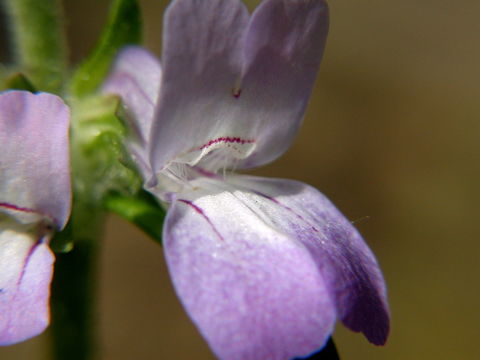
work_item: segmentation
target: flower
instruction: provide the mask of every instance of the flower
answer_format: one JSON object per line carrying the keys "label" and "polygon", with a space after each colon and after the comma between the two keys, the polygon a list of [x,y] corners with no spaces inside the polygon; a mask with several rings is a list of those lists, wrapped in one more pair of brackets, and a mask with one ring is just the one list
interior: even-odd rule
{"label": "flower", "polygon": [[286,359],[307,355],[323,346],[332,332],[337,318],[353,331],[361,331],[374,345],[386,342],[389,326],[389,314],[384,281],[375,258],[351,223],[317,190],[300,182],[232,174],[230,170],[251,168],[273,161],[288,148],[302,120],[322,55],[328,27],[328,8],[323,0],[264,0],[251,16],[239,0],[173,0],[165,15],[162,66],[147,51],[137,47],[130,47],[121,52],[103,89],[106,93],[116,93],[122,97],[132,129],[128,146],[145,179],[145,187],[161,200],[170,204],[164,226],[164,250],[175,289],[185,308],[216,355],[222,359]]}
{"label": "flower", "polygon": [[24,91],[9,91],[0,94],[0,290],[0,345],[8,345],[25,340],[39,334],[49,325],[49,295],[53,269],[54,255],[47,245],[55,228],[60,229],[64,227],[70,213],[71,199],[68,142],[69,109],[58,96],[44,93],[34,94]]}

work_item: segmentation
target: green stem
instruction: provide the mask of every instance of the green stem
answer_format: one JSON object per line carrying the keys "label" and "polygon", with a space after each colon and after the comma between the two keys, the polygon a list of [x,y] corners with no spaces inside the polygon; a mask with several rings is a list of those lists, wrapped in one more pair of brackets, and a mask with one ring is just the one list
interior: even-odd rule
{"label": "green stem", "polygon": [[63,21],[63,13],[60,0],[4,0],[5,6],[14,40],[14,50],[17,62],[39,90],[56,93],[60,93],[66,72],[66,40]]}
{"label": "green stem", "polygon": [[74,249],[67,253],[59,254],[56,261],[51,300],[52,310],[51,342],[52,348],[52,360],[90,360],[96,358],[97,354],[96,317],[96,300],[95,296],[97,288],[97,258],[104,214],[96,208],[77,202],[71,220],[70,229],[67,229],[67,234],[73,234]]}

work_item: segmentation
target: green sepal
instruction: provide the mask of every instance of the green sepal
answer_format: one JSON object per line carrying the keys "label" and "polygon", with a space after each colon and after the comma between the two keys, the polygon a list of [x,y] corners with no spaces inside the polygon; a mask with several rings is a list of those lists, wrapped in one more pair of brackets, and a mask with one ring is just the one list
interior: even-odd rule
{"label": "green sepal", "polygon": [[124,145],[127,130],[121,120],[116,116],[121,106],[120,99],[115,96],[96,96],[75,100],[71,102],[73,118],[71,128],[72,152],[71,156],[74,179],[74,191],[85,200],[85,196],[89,196],[91,201],[97,204],[101,203],[103,196],[111,191],[118,191],[128,193],[135,193],[141,186],[142,181],[137,172]]}
{"label": "green sepal", "polygon": [[2,91],[5,90],[23,90],[28,91],[33,93],[37,92],[37,90],[33,84],[24,74],[17,72],[7,77],[2,85]]}
{"label": "green sepal", "polygon": [[135,196],[128,196],[118,193],[111,193],[105,198],[104,205],[106,209],[121,216],[141,229],[148,235],[157,242],[161,244],[162,240],[162,234],[163,224],[166,212],[158,203],[151,194],[141,189]]}
{"label": "green sepal", "polygon": [[[74,246],[73,242],[79,239],[88,237],[88,234],[82,235],[83,229],[90,231],[93,221],[91,214],[99,214],[104,212],[103,203],[108,193],[115,192],[128,196],[136,193],[141,189],[142,181],[135,166],[132,161],[124,143],[127,135],[127,128],[123,122],[117,115],[122,113],[120,97],[112,95],[99,95],[80,98],[71,98],[69,104],[72,112],[70,133],[73,200],[72,215],[66,229],[56,235],[53,241],[55,252],[69,252]],[[74,230],[69,230],[72,225]]]}
{"label": "green sepal", "polygon": [[137,0],[114,0],[112,5],[107,23],[98,42],[90,56],[82,63],[73,75],[71,86],[71,92],[74,96],[81,97],[96,91],[107,75],[112,62],[119,49],[130,44],[139,44],[141,41],[141,15],[139,6]]}

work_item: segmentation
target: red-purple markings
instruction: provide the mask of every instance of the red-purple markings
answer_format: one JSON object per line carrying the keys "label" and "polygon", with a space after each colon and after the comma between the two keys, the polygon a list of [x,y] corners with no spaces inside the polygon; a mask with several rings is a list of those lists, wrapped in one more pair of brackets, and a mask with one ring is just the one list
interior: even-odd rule
{"label": "red-purple markings", "polygon": [[204,218],[211,227],[212,229],[219,238],[220,240],[224,241],[224,239],[223,237],[218,231],[214,225],[210,220],[203,210],[192,202],[188,200],[182,199],[178,199],[178,201],[183,203],[191,207],[199,214]]}
{"label": "red-purple markings", "polygon": [[25,258],[21,272],[21,273],[16,283],[16,284],[18,288],[21,284],[23,280],[26,270],[26,268],[34,252],[37,248],[42,242],[40,238],[36,243],[35,242],[29,250],[26,257]]}
{"label": "red-purple markings", "polygon": [[2,207],[7,208],[7,209],[21,212],[32,213],[39,213],[33,209],[21,207],[11,204],[2,202],[1,204],[0,202],[0,207]]}
{"label": "red-purple markings", "polygon": [[212,172],[206,170],[198,166],[192,166],[193,171],[194,170],[202,176],[214,179],[222,179],[224,178]]}
{"label": "red-purple markings", "polygon": [[9,203],[1,202],[0,203],[0,208],[6,208],[6,209],[25,213],[36,214],[40,215],[46,218],[50,219],[51,222],[56,224],[56,220],[50,215],[48,214],[42,213],[33,209],[17,206]]}
{"label": "red-purple markings", "polygon": [[[38,239],[30,248],[25,258],[20,275],[16,282],[16,287],[18,288],[22,282],[24,277],[27,265],[31,258],[34,252],[39,245],[46,242],[45,236],[40,235]],[[21,207],[8,203],[0,202],[0,206],[7,209],[27,213],[38,214],[38,212],[34,210],[29,208]],[[45,224],[46,228],[53,231],[53,228],[50,224]],[[0,294],[7,290],[3,288],[0,288]]]}
{"label": "red-purple markings", "polygon": [[242,92],[242,89],[238,88],[233,88],[232,91],[232,96],[236,99],[238,99],[240,96]]}
{"label": "red-purple markings", "polygon": [[269,200],[282,207],[288,211],[294,214],[297,218],[311,227],[311,230],[318,233],[319,231],[317,228],[301,215],[299,214],[294,210],[290,207],[284,204],[283,204],[276,199],[266,194],[256,190],[252,190],[254,193]]}
{"label": "red-purple markings", "polygon": [[198,150],[202,150],[211,146],[218,143],[225,143],[229,144],[229,143],[242,145],[247,144],[253,143],[256,141],[253,139],[243,139],[239,137],[230,137],[226,136],[228,137],[221,137],[214,139],[211,140],[197,148],[195,149]]}

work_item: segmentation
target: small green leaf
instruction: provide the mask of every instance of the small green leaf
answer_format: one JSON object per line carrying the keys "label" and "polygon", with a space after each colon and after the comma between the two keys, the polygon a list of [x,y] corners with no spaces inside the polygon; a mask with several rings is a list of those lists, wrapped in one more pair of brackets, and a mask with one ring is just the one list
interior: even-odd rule
{"label": "small green leaf", "polygon": [[104,202],[106,209],[119,215],[136,225],[157,242],[161,244],[163,223],[165,215],[165,211],[150,194],[143,190],[142,190],[135,196],[126,196],[118,193],[114,193],[107,196]]}
{"label": "small green leaf", "polygon": [[37,92],[37,90],[32,83],[26,76],[21,73],[14,73],[5,79],[5,81],[2,87],[2,91],[4,88],[5,90],[9,89],[14,90],[24,90],[29,91],[33,93]]}
{"label": "small green leaf", "polygon": [[71,85],[71,91],[73,95],[80,97],[84,96],[97,90],[108,73],[111,64],[119,49],[130,44],[139,44],[141,40],[141,18],[140,9],[137,0],[114,0],[110,12],[109,18],[98,43],[92,53],[82,65],[78,68],[73,77]]}

